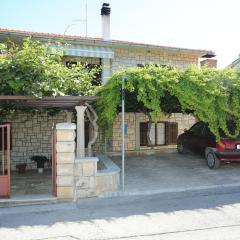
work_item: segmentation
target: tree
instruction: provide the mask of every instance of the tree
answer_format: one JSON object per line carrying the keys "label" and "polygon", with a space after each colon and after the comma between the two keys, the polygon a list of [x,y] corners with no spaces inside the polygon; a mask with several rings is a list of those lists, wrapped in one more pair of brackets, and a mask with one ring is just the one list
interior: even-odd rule
{"label": "tree", "polygon": [[[198,119],[208,123],[210,129],[219,140],[221,129],[229,136],[233,137],[239,135],[240,131],[240,72],[229,69],[221,70],[205,68],[199,69],[194,66],[190,66],[184,70],[180,70],[175,68],[151,66],[142,68],[131,68],[115,73],[108,82],[99,92],[100,99],[97,103],[97,109],[99,116],[99,122],[101,126],[105,126],[109,129],[112,129],[112,124],[120,106],[121,94],[121,78],[124,73],[126,77],[125,89],[133,100],[131,105],[135,106],[130,110],[136,110],[136,106],[147,109],[153,118],[158,115],[164,115],[168,113],[179,111],[184,112],[192,112]],[[227,119],[233,118],[236,125],[236,129],[235,133],[230,133],[227,127]]]}
{"label": "tree", "polygon": [[46,96],[71,95],[77,96],[94,95],[98,87],[92,84],[92,80],[97,70],[93,69],[87,72],[83,65],[79,64],[73,65],[70,69],[63,64],[62,58],[64,52],[51,48],[49,44],[42,44],[38,41],[34,41],[29,38],[27,38],[22,45],[17,45],[11,42],[0,45],[0,95],[23,95],[39,97]]}
{"label": "tree", "polygon": [[[46,96],[61,96],[65,95],[80,96],[87,96],[94,95],[99,87],[93,83],[94,77],[99,70],[95,68],[86,70],[85,66],[80,64],[74,64],[69,68],[63,64],[63,51],[59,51],[55,49],[51,48],[49,44],[42,44],[38,41],[34,41],[28,38],[20,45],[17,45],[11,42],[0,44],[0,95],[20,95],[33,96],[39,98]],[[89,142],[88,149],[89,153],[92,154],[92,144],[96,141],[98,130],[96,123],[96,114],[93,108],[87,104],[87,115],[91,124],[94,133],[92,138]],[[7,114],[10,109],[0,109],[1,113]]]}

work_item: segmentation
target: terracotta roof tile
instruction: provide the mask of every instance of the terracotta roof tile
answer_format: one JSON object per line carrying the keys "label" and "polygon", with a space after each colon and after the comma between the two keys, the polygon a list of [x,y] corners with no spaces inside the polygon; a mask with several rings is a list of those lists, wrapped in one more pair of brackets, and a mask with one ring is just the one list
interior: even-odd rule
{"label": "terracotta roof tile", "polygon": [[[35,32],[23,30],[9,29],[0,28],[0,33],[13,34],[25,36],[45,37],[50,38],[62,38],[71,40],[72,39],[82,41],[86,40],[87,41],[97,41],[102,42],[104,41],[100,38],[88,37],[84,37],[76,35],[68,35],[51,33],[39,32]],[[206,50],[200,49],[196,49],[184,48],[174,47],[159,45],[142,43],[120,40],[112,40],[103,42],[111,44],[117,43],[115,44],[123,44],[137,46],[147,47],[151,48],[152,47],[168,49],[177,50],[183,50],[197,52],[208,52],[214,54],[214,52]]]}

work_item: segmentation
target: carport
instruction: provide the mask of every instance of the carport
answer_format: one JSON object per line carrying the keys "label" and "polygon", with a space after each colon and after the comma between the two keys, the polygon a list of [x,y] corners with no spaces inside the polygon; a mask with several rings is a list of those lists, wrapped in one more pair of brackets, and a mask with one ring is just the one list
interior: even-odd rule
{"label": "carport", "polygon": [[[0,158],[0,197],[27,198],[50,198],[56,195],[56,144],[55,123],[71,121],[71,116],[73,112],[86,103],[90,103],[98,98],[91,96],[68,96],[46,97],[38,98],[27,96],[0,96],[0,107],[4,109],[9,109],[20,110],[15,115],[7,114],[4,119],[7,124],[0,125],[0,137],[1,141]],[[37,171],[37,165],[29,159],[34,155],[46,157],[49,161],[43,166],[44,172],[40,174]],[[18,165],[25,165],[25,169],[21,171],[16,171]],[[47,110],[55,110],[55,115],[46,114]],[[35,110],[34,114],[28,112],[30,109]],[[41,110],[43,113],[41,117],[37,115]],[[76,122],[82,124],[76,116]],[[84,127],[84,116],[82,126]]]}
{"label": "carport", "polygon": [[[226,186],[240,186],[240,180],[239,176],[240,170],[240,164],[237,163],[225,164],[220,168],[216,170],[212,170],[207,167],[206,162],[203,156],[198,155],[191,153],[187,153],[183,155],[179,154],[174,150],[166,152],[159,152],[151,155],[131,156],[126,157],[125,164],[125,194],[130,195],[162,193],[198,190],[205,189],[212,189]],[[121,157],[112,157],[112,160],[121,168]]]}

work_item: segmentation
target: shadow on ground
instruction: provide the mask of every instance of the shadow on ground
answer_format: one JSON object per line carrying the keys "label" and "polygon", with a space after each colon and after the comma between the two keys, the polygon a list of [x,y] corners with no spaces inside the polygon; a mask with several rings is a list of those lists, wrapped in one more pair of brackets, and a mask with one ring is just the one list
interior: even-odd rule
{"label": "shadow on ground", "polygon": [[[126,163],[126,187],[128,191],[137,187],[141,192],[142,187],[152,189],[156,187],[162,186],[167,189],[173,186],[200,186],[209,183],[213,188],[202,190],[192,190],[175,193],[165,193],[153,195],[132,196],[109,198],[94,198],[81,200],[76,203],[71,203],[29,206],[0,208],[0,227],[17,228],[25,226],[35,226],[39,225],[48,226],[63,222],[74,222],[102,220],[111,221],[118,218],[125,218],[129,216],[145,215],[146,216],[157,213],[175,213],[178,211],[201,211],[204,209],[211,209],[219,212],[226,205],[234,205],[240,202],[240,186],[223,187],[221,184],[228,183],[240,183],[240,164],[224,165],[221,169],[214,171],[208,169],[202,157],[193,155],[180,156],[175,153],[167,155],[127,158]],[[119,159],[114,160],[119,164]]]}
{"label": "shadow on ground", "polygon": [[174,214],[178,211],[189,211],[193,210],[197,211],[201,211],[205,209],[209,209],[219,211],[226,205],[232,205],[240,203],[240,188],[227,188],[225,189],[217,189],[209,191],[197,191],[181,193],[177,193],[143,196],[128,197],[112,198],[95,198],[82,200],[75,204],[71,203],[67,204],[57,204],[41,206],[27,206],[7,208],[0,208],[0,227],[15,228],[24,227],[22,226],[53,225],[62,222],[76,222],[87,221],[89,222],[101,219],[107,221],[111,221],[118,218],[124,218],[130,216],[144,215],[148,216],[155,213],[170,213]]}

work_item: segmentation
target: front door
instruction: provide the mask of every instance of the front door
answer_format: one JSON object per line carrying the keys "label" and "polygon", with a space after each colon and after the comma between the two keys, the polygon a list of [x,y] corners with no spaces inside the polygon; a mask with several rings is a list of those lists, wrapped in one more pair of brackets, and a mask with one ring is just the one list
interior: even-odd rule
{"label": "front door", "polygon": [[0,162],[0,197],[10,197],[10,124],[2,124],[4,125],[0,125],[0,151],[1,155]]}

